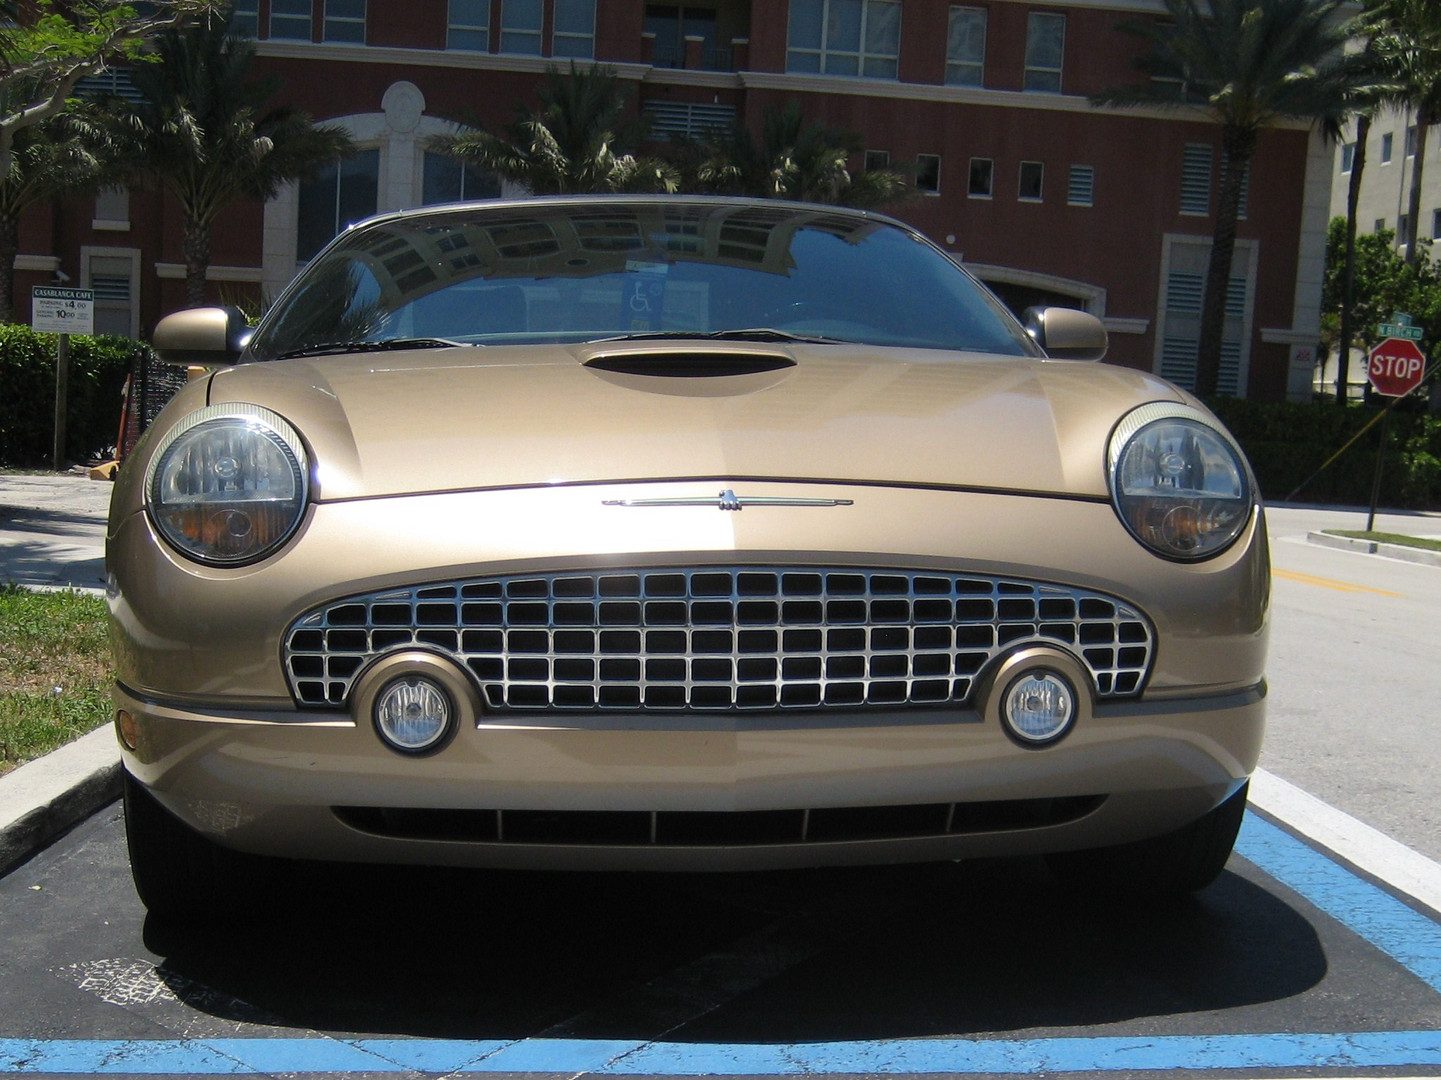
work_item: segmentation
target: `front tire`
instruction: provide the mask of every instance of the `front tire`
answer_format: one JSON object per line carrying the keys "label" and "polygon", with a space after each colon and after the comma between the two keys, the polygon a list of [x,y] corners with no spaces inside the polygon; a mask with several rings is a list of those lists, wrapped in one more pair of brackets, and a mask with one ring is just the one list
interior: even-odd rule
{"label": "front tire", "polygon": [[1176,900],[1207,887],[1221,874],[1231,854],[1246,809],[1248,782],[1221,804],[1197,820],[1173,832],[1145,840],[1103,848],[1052,854],[1046,857],[1053,874],[1065,884],[1110,899],[1158,901]]}
{"label": "front tire", "polygon": [[172,922],[205,922],[222,916],[231,919],[261,914],[275,894],[273,888],[282,865],[279,861],[239,852],[215,844],[174,817],[128,771],[123,774],[123,803],[129,859],[136,891],[145,907],[156,917]]}

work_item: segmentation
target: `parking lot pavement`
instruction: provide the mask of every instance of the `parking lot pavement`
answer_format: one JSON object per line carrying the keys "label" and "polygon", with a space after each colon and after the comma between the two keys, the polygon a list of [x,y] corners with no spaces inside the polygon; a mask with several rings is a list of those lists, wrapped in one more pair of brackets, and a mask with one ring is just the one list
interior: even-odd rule
{"label": "parking lot pavement", "polygon": [[0,584],[11,582],[32,587],[71,587],[93,591],[104,590],[104,538],[111,483],[91,480],[83,473],[0,474]]}
{"label": "parking lot pavement", "polygon": [[866,1075],[1387,1076],[1441,1075],[1441,915],[1253,811],[1227,874],[1195,900],[1161,912],[1097,906],[1059,890],[1035,860],[1005,860],[865,870],[736,875],[509,875],[393,868],[304,868],[254,924],[188,930],[147,919],[129,885],[119,808],[110,808],[0,882],[0,1073],[511,1075]]}

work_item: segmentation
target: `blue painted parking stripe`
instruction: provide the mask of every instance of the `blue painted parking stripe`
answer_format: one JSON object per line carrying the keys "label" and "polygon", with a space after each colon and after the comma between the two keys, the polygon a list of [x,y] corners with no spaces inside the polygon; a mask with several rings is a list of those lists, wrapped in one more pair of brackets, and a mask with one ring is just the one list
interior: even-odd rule
{"label": "blue painted parking stripe", "polygon": [[[0,1074],[244,1075],[259,1072],[594,1073],[604,1075],[756,1075],[1059,1073],[1235,1069],[1370,1069],[1441,1066],[1441,1031],[1383,1032],[1033,1039],[907,1039],[789,1044],[730,1044],[543,1038],[502,1041],[406,1039],[342,1040],[322,1037],[185,1040],[52,1040],[0,1039]],[[1441,994],[1441,926],[1264,819],[1248,813],[1237,847],[1237,853],[1375,946]]]}
{"label": "blue painted parking stripe", "polygon": [[1364,880],[1270,822],[1248,812],[1236,848],[1237,853],[1407,968],[1434,990],[1441,994],[1441,927],[1379,887]]}
{"label": "blue painted parking stripe", "polygon": [[244,1039],[192,1041],[0,1040],[0,1071],[16,1074],[111,1075],[244,1075],[253,1073],[406,1072],[485,1073],[593,1073],[599,1075],[756,1075],[1067,1073],[1136,1071],[1341,1068],[1364,1069],[1441,1066],[1441,1031],[1080,1038],[1010,1040],[908,1039],[774,1045],[539,1039],[508,1043],[423,1040]]}

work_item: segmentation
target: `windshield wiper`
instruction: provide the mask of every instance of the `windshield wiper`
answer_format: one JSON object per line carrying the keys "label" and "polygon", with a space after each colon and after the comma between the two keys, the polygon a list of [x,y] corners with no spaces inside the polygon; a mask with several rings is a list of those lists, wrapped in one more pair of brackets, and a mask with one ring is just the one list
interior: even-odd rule
{"label": "windshield wiper", "polygon": [[685,331],[643,331],[596,339],[594,343],[601,343],[660,339],[775,342],[787,342],[821,344],[849,344],[843,340],[819,335],[797,334],[775,328],[763,327],[754,327],[707,332]]}
{"label": "windshield wiper", "polygon": [[419,337],[378,340],[340,341],[312,345],[278,354],[274,359],[281,359],[352,353],[391,351],[397,350],[460,347],[479,347],[477,343],[464,342],[436,337]]}

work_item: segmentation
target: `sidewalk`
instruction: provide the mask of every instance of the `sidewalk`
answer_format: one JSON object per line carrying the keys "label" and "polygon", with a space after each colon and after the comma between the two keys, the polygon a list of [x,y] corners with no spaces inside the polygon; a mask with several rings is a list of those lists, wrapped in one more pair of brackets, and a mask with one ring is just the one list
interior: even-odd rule
{"label": "sidewalk", "polygon": [[[71,588],[99,595],[105,587],[104,539],[111,484],[92,480],[85,473],[45,473],[37,474],[0,474],[0,584],[15,583],[32,588]],[[20,863],[120,795],[120,763],[113,727],[106,725],[71,744],[0,777],[0,875]]]}

